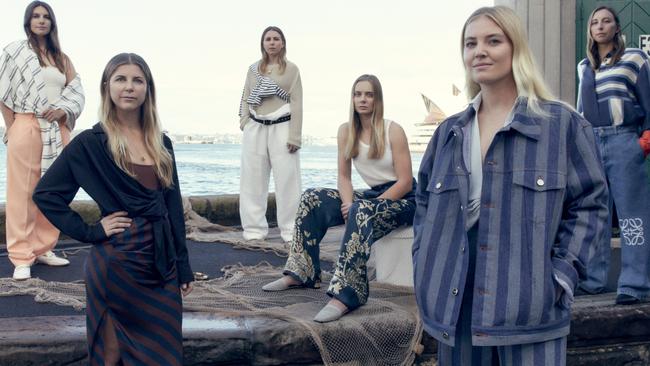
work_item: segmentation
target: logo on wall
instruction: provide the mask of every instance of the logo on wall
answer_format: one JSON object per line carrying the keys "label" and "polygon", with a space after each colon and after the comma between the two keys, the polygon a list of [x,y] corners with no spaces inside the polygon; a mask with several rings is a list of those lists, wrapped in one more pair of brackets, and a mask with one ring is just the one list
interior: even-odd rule
{"label": "logo on wall", "polygon": [[642,49],[650,58],[650,34],[645,34],[647,35],[640,35],[639,38],[639,48]]}

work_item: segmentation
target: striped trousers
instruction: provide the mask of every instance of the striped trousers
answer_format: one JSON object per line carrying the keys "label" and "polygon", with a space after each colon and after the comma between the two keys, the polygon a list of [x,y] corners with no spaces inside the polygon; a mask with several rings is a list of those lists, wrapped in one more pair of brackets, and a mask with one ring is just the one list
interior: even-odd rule
{"label": "striped trousers", "polygon": [[142,217],[135,217],[130,228],[123,232],[109,237],[106,241],[93,245],[86,261],[85,274],[87,303],[86,310],[86,318],[89,365],[104,365],[110,349],[116,348],[121,365],[152,365],[181,366],[183,361],[182,344],[182,302],[176,273],[168,278],[163,279],[156,269],[154,261],[154,244],[152,224]]}
{"label": "striped trousers", "polygon": [[567,338],[563,337],[543,342],[502,346],[473,346],[471,336],[472,301],[474,282],[477,234],[478,222],[468,232],[468,246],[470,257],[467,280],[460,311],[454,347],[438,342],[438,366],[566,366],[566,356]]}

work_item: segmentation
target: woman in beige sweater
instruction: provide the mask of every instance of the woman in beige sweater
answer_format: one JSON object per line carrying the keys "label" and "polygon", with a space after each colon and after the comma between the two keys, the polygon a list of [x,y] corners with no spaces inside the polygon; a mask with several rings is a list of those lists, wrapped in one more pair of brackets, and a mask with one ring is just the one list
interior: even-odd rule
{"label": "woman in beige sweater", "polygon": [[301,145],[302,111],[302,89],[299,71],[296,65],[286,59],[286,41],[283,33],[279,28],[271,26],[264,30],[261,40],[262,59],[251,65],[248,70],[240,107],[240,126],[243,132],[240,184],[240,216],[245,240],[264,239],[268,233],[268,224],[265,217],[270,173],[273,172],[275,184],[278,226],[283,240],[288,242],[292,239],[295,214],[298,206],[301,190],[299,156],[298,151]]}

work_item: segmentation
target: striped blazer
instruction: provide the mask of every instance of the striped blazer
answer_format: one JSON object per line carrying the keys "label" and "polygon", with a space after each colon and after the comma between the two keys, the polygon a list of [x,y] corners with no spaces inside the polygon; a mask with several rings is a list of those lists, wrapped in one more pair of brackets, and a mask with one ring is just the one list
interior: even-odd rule
{"label": "striped blazer", "polygon": [[[0,57],[0,101],[16,113],[34,113],[39,121],[43,146],[41,162],[41,174],[43,174],[61,152],[64,149],[58,123],[50,123],[41,117],[41,113],[50,108],[63,110],[66,114],[66,125],[71,131],[83,109],[85,100],[84,93],[79,75],[66,85],[60,98],[54,101],[49,101],[44,91],[45,84],[41,74],[41,67],[37,56],[30,47],[28,41],[24,40],[11,43],[5,47]],[[6,144],[6,134],[4,138]]]}
{"label": "striped blazer", "polygon": [[642,50],[634,48],[627,48],[619,61],[613,65],[602,65],[598,71],[594,72],[588,59],[583,59],[578,65],[579,87],[578,91],[577,110],[595,127],[624,125],[638,127],[639,131],[650,130],[650,63],[646,54]]}
{"label": "striped blazer", "polygon": [[[534,117],[528,112],[526,98],[520,97],[514,107],[512,122],[498,131],[484,159],[482,192],[478,232],[475,281],[473,292],[472,325],[472,343],[479,346],[509,345],[544,341],[568,335],[570,323],[570,306],[578,280],[584,273],[593,246],[602,241],[608,216],[608,192],[590,124],[568,106],[558,102],[541,102],[542,109],[548,113],[548,117]],[[416,300],[426,331],[441,342],[454,346],[457,323],[468,271],[468,242],[466,228],[469,180],[469,173],[463,159],[463,129],[476,115],[471,104],[465,111],[449,118],[437,129],[422,159],[416,193],[415,235],[413,249],[414,279]]]}

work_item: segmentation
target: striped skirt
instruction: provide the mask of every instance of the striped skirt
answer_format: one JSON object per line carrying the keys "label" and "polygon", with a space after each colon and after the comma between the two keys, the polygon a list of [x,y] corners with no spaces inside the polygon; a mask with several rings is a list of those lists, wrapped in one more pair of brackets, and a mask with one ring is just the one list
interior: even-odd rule
{"label": "striped skirt", "polygon": [[86,316],[89,365],[103,365],[105,357],[104,325],[108,322],[113,324],[121,361],[125,365],[182,365],[182,302],[177,277],[163,283],[154,263],[154,246],[152,225],[144,218],[135,218],[131,227],[121,234],[114,235],[102,243],[93,246],[85,266],[86,293],[87,297]]}

